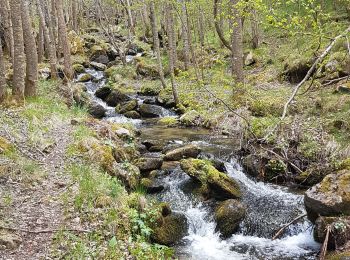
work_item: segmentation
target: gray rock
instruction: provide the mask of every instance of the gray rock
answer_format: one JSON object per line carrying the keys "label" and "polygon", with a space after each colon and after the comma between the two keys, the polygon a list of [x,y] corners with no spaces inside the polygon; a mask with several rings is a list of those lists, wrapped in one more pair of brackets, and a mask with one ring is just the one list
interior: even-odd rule
{"label": "gray rock", "polygon": [[190,144],[182,147],[176,148],[167,152],[165,155],[164,160],[171,161],[178,161],[182,159],[189,158],[195,158],[200,154],[201,150],[198,146]]}
{"label": "gray rock", "polygon": [[140,113],[142,117],[151,118],[161,117],[163,114],[163,108],[159,106],[155,105],[146,104],[142,104],[140,107]]}
{"label": "gray rock", "polygon": [[107,67],[107,66],[101,63],[95,62],[90,62],[90,65],[97,70],[104,71]]}

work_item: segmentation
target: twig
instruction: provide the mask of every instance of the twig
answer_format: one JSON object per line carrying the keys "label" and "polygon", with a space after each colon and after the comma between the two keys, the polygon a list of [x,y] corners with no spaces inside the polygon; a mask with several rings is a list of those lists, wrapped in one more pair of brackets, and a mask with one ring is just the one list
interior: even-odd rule
{"label": "twig", "polygon": [[341,77],[336,79],[330,80],[326,83],[321,86],[327,86],[337,82],[341,81],[345,79],[347,79],[350,77],[348,76],[344,76],[346,77]]}
{"label": "twig", "polygon": [[272,240],[274,240],[278,238],[283,232],[286,228],[293,224],[300,219],[305,217],[306,216],[308,215],[306,214],[299,216],[294,219],[290,222],[285,225],[281,228],[276,233],[273,237]]}
{"label": "twig", "polygon": [[319,259],[321,260],[325,260],[325,259],[327,252],[328,243],[330,231],[331,229],[330,225],[327,225],[326,230],[326,236],[322,246],[320,255]]}
{"label": "twig", "polygon": [[91,233],[91,230],[77,229],[70,228],[68,229],[55,229],[37,230],[30,230],[19,228],[9,227],[0,225],[0,229],[10,230],[11,231],[16,231],[30,233],[34,234],[47,233],[52,233],[60,231],[78,232],[85,233]]}

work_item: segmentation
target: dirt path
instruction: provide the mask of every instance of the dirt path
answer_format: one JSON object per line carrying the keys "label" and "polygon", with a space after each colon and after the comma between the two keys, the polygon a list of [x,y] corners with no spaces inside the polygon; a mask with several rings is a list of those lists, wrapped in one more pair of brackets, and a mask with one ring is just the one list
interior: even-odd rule
{"label": "dirt path", "polygon": [[[4,249],[0,244],[0,259],[50,259],[50,248],[55,232],[48,232],[32,233],[20,231],[21,230],[39,231],[60,229],[66,226],[72,227],[73,223],[65,223],[64,211],[61,197],[70,183],[70,176],[64,175],[65,155],[65,151],[71,140],[72,127],[69,122],[59,122],[47,135],[52,140],[53,145],[42,151],[28,147],[25,134],[15,138],[10,135],[8,131],[0,126],[0,135],[16,143],[17,149],[21,151],[22,155],[35,160],[45,172],[45,177],[42,178],[40,182],[32,185],[26,185],[17,179],[14,181],[10,178],[0,181],[0,199],[10,195],[12,200],[11,205],[7,207],[0,203],[0,224],[17,230],[5,230],[8,237],[9,243],[20,244],[19,246],[12,245],[13,249]],[[5,231],[0,228],[0,233]],[[27,128],[24,124],[23,129]]]}

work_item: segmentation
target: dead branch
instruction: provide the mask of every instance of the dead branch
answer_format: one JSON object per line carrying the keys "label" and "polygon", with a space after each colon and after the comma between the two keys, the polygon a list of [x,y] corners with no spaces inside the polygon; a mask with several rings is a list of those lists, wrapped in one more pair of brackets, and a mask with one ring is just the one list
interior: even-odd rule
{"label": "dead branch", "polygon": [[348,27],[343,33],[335,37],[328,46],[322,54],[316,60],[311,67],[302,81],[295,87],[293,92],[292,94],[284,106],[284,108],[283,113],[281,117],[282,122],[285,118],[287,114],[289,105],[294,99],[299,90],[304,84],[312,75],[316,69],[317,65],[323,61],[324,59],[329,53],[334,46],[337,41],[343,37],[345,37],[350,31],[350,27]]}
{"label": "dead branch", "polygon": [[18,232],[22,232],[35,234],[48,233],[52,233],[60,231],[71,232],[89,233],[91,233],[91,230],[79,229],[70,228],[66,229],[54,229],[36,230],[29,230],[20,228],[10,227],[0,225],[0,229],[1,229]]}
{"label": "dead branch", "polygon": [[285,225],[277,231],[275,235],[273,236],[272,240],[274,240],[278,238],[284,231],[286,228],[293,224],[300,219],[305,217],[306,216],[308,215],[306,214],[299,216],[294,219],[290,222]]}
{"label": "dead branch", "polygon": [[331,226],[329,224],[326,228],[326,236],[322,246],[320,255],[319,259],[321,260],[325,260],[325,256],[326,258],[328,244],[329,236],[331,230]]}
{"label": "dead branch", "polygon": [[226,40],[221,28],[220,25],[218,18],[218,8],[219,0],[214,0],[214,18],[215,28],[219,38],[225,47],[232,51],[232,47],[230,43]]}
{"label": "dead branch", "polygon": [[334,83],[338,83],[337,82],[347,79],[346,80],[350,77],[348,76],[344,76],[346,77],[342,77],[327,81],[328,82],[322,85],[323,86],[328,86]]}

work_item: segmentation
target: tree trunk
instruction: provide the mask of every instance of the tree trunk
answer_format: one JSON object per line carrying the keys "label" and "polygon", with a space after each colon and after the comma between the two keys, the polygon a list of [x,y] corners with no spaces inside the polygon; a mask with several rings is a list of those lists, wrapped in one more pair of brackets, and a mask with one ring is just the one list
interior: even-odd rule
{"label": "tree trunk", "polygon": [[252,48],[255,49],[259,47],[259,31],[258,18],[257,13],[255,9],[253,9],[252,12],[251,22],[252,38]]}
{"label": "tree trunk", "polygon": [[204,26],[204,16],[203,11],[201,7],[199,7],[199,15],[198,13],[199,17],[198,21],[199,27],[199,38],[201,46],[204,47],[205,43],[205,39]]}
{"label": "tree trunk", "polygon": [[175,83],[175,78],[174,71],[175,67],[174,56],[174,49],[176,48],[174,45],[175,30],[174,26],[173,9],[172,4],[168,3],[166,8],[167,12],[167,17],[168,45],[169,65],[171,80],[172,90],[175,103],[177,106],[179,103],[179,101],[177,89]]}
{"label": "tree trunk", "polygon": [[237,4],[239,0],[231,0],[232,8],[233,19],[232,48],[232,74],[237,82],[238,83],[242,83],[244,82],[243,61],[243,34],[242,21],[237,10],[236,9],[236,4]]}
{"label": "tree trunk", "polygon": [[2,19],[2,24],[4,28],[4,32],[5,40],[4,44],[6,47],[9,55],[13,60],[14,56],[13,57],[14,49],[14,42],[12,28],[12,23],[10,15],[10,10],[8,0],[0,0],[0,15]]}
{"label": "tree trunk", "polygon": [[32,24],[29,13],[28,1],[22,0],[22,9],[21,15],[23,30],[24,41],[26,60],[26,67],[25,90],[25,96],[36,96],[36,88],[38,77],[38,58],[36,45]]}
{"label": "tree trunk", "polygon": [[6,96],[6,84],[5,71],[5,67],[3,51],[2,47],[1,38],[0,36],[0,104],[5,100]]}
{"label": "tree trunk", "polygon": [[58,19],[58,28],[61,47],[63,53],[64,63],[64,73],[68,80],[71,80],[73,77],[72,66],[71,61],[70,46],[67,34],[67,30],[64,17],[63,8],[63,1],[61,0],[56,0],[56,7]]}
{"label": "tree trunk", "polygon": [[44,59],[45,50],[44,47],[45,43],[44,45],[43,27],[43,24],[40,18],[39,21],[39,28],[37,44],[38,46],[38,63],[42,63]]}
{"label": "tree trunk", "polygon": [[190,60],[189,39],[189,27],[187,15],[186,0],[182,0],[182,30],[184,49],[184,60],[185,70],[189,70]]}
{"label": "tree trunk", "polygon": [[77,4],[77,0],[72,0],[72,25],[73,29],[77,34],[78,32],[78,15]]}
{"label": "tree trunk", "polygon": [[25,75],[25,61],[24,46],[23,31],[21,17],[21,0],[10,0],[11,17],[13,29],[13,38],[17,40],[14,41],[14,51],[13,74],[13,85],[12,92],[14,99],[20,104],[24,104]]}
{"label": "tree trunk", "polygon": [[164,73],[161,59],[159,42],[157,25],[156,20],[154,3],[152,0],[150,3],[150,17],[152,30],[153,38],[153,49],[156,55],[157,59],[158,67],[158,71],[163,88],[166,88],[166,85],[164,77]]}
{"label": "tree trunk", "polygon": [[55,44],[50,35],[45,18],[43,10],[43,6],[40,0],[37,0],[38,9],[38,13],[41,21],[43,25],[43,33],[45,41],[47,45],[46,47],[48,51],[49,60],[51,73],[51,78],[53,79],[57,79],[58,75],[57,70],[57,60],[56,55]]}

